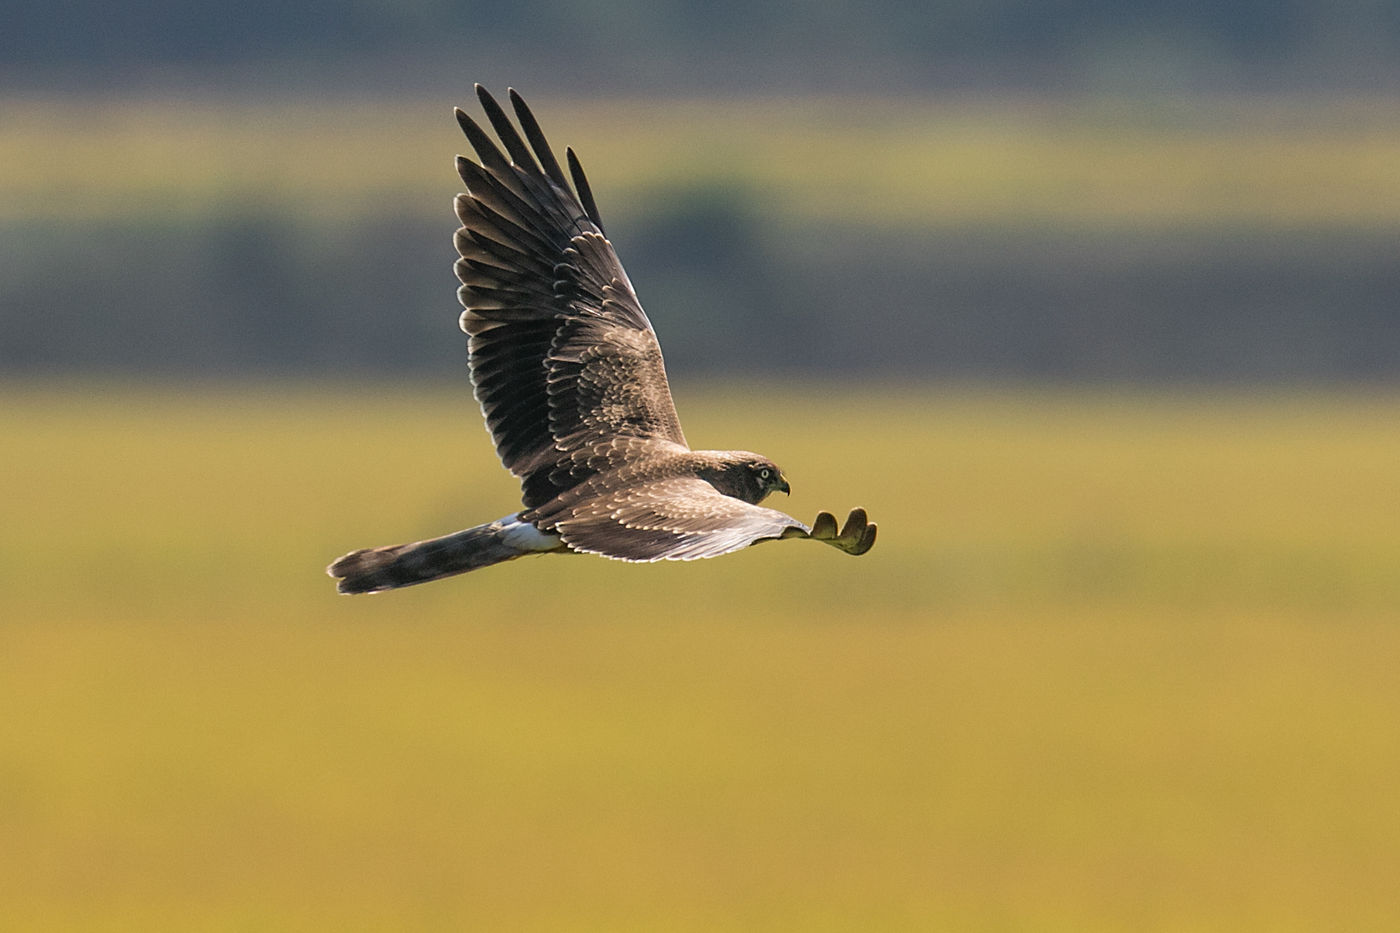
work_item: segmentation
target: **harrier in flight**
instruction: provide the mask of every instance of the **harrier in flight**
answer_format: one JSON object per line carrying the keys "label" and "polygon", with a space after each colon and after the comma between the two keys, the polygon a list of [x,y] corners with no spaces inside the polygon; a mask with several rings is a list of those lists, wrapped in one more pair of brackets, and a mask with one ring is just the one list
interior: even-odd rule
{"label": "harrier in flight", "polygon": [[342,593],[375,592],[431,581],[535,553],[571,551],[630,561],[681,560],[715,557],[770,539],[814,538],[857,556],[872,548],[877,531],[862,509],[854,509],[839,532],[833,515],[821,511],[811,527],[759,503],[772,491],[791,491],[778,465],[751,451],[693,451],[685,440],[671,396],[657,337],[608,239],[586,177],[572,149],[566,150],[571,186],[527,105],[513,90],[509,92],[519,131],[489,92],[477,85],[477,96],[505,152],[469,115],[457,109],[456,116],[480,163],[458,156],[456,165],[468,191],[456,197],[459,293],[473,388],[501,461],[523,484],[523,510],[489,523],[426,541],[352,551],[327,567]]}

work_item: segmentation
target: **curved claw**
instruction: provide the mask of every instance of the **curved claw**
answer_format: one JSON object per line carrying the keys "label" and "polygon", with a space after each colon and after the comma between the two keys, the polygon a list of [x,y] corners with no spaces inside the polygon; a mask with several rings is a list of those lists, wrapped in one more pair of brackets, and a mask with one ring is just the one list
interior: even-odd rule
{"label": "curved claw", "polygon": [[862,555],[872,548],[876,537],[877,525],[868,521],[867,512],[862,508],[856,508],[851,510],[845,523],[838,535],[836,519],[830,512],[821,511],[814,522],[809,537],[830,544],[854,556]]}

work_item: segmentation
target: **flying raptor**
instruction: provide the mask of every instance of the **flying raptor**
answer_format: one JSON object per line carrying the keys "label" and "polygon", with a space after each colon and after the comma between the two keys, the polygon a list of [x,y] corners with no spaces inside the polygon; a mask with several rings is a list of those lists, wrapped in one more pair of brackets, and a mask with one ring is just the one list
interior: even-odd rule
{"label": "flying raptor", "polygon": [[519,130],[485,88],[476,86],[479,101],[504,150],[460,108],[455,114],[480,163],[458,156],[456,165],[467,190],[456,197],[459,294],[474,391],[501,461],[522,483],[524,509],[495,521],[430,540],[352,551],[326,568],[341,593],[375,592],[421,583],[536,553],[573,551],[629,561],[682,560],[719,556],[769,539],[814,538],[858,556],[872,548],[877,531],[862,509],[853,509],[840,531],[833,515],[821,511],[811,527],[759,503],[772,491],[790,492],[788,481],[771,459],[746,451],[695,451],[686,443],[672,399],[657,337],[605,232],[591,189],[572,149],[566,150],[567,178],[528,107],[514,90],[509,91]]}

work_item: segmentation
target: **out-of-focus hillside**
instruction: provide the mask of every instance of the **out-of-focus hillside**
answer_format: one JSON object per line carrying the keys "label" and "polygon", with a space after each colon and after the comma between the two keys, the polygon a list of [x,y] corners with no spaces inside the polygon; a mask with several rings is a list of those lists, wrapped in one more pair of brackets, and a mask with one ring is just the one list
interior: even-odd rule
{"label": "out-of-focus hillside", "polygon": [[[945,98],[533,99],[547,134],[581,151],[613,239],[662,337],[671,367],[682,374],[825,370],[836,360],[848,371],[902,377],[1175,380],[1378,379],[1400,374],[1400,172],[1400,111],[1384,98],[1222,98],[1163,101]],[[241,374],[460,373],[463,355],[453,292],[450,197],[460,188],[450,158],[465,149],[448,107],[473,102],[463,87],[433,100],[343,94],[310,98],[20,95],[0,101],[0,241],[0,367],[10,373],[89,371],[236,376]]]}
{"label": "out-of-focus hillside", "polygon": [[1249,381],[1384,380],[1400,376],[1400,172],[1400,0],[1346,0],[1325,4],[1167,4],[1137,0],[708,3],[556,0],[199,4],[160,0],[105,5],[17,0],[6,7],[0,49],[0,374],[85,373],[237,376],[461,373],[451,248],[452,154],[467,148],[448,115],[451,104],[470,104],[472,81],[525,91],[557,146],[575,145],[594,180],[609,230],[680,374],[819,372],[836,360],[850,373],[980,380]]}

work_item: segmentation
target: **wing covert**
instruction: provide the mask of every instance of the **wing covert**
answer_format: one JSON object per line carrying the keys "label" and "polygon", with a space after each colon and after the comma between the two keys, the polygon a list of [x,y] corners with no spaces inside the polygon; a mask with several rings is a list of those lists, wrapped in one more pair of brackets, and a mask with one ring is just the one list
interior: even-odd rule
{"label": "wing covert", "polygon": [[686,560],[712,557],[738,550],[763,540],[808,534],[809,527],[781,512],[725,496],[704,480],[684,476],[634,484],[581,499],[552,515],[547,528],[560,534],[569,549],[629,561]]}

